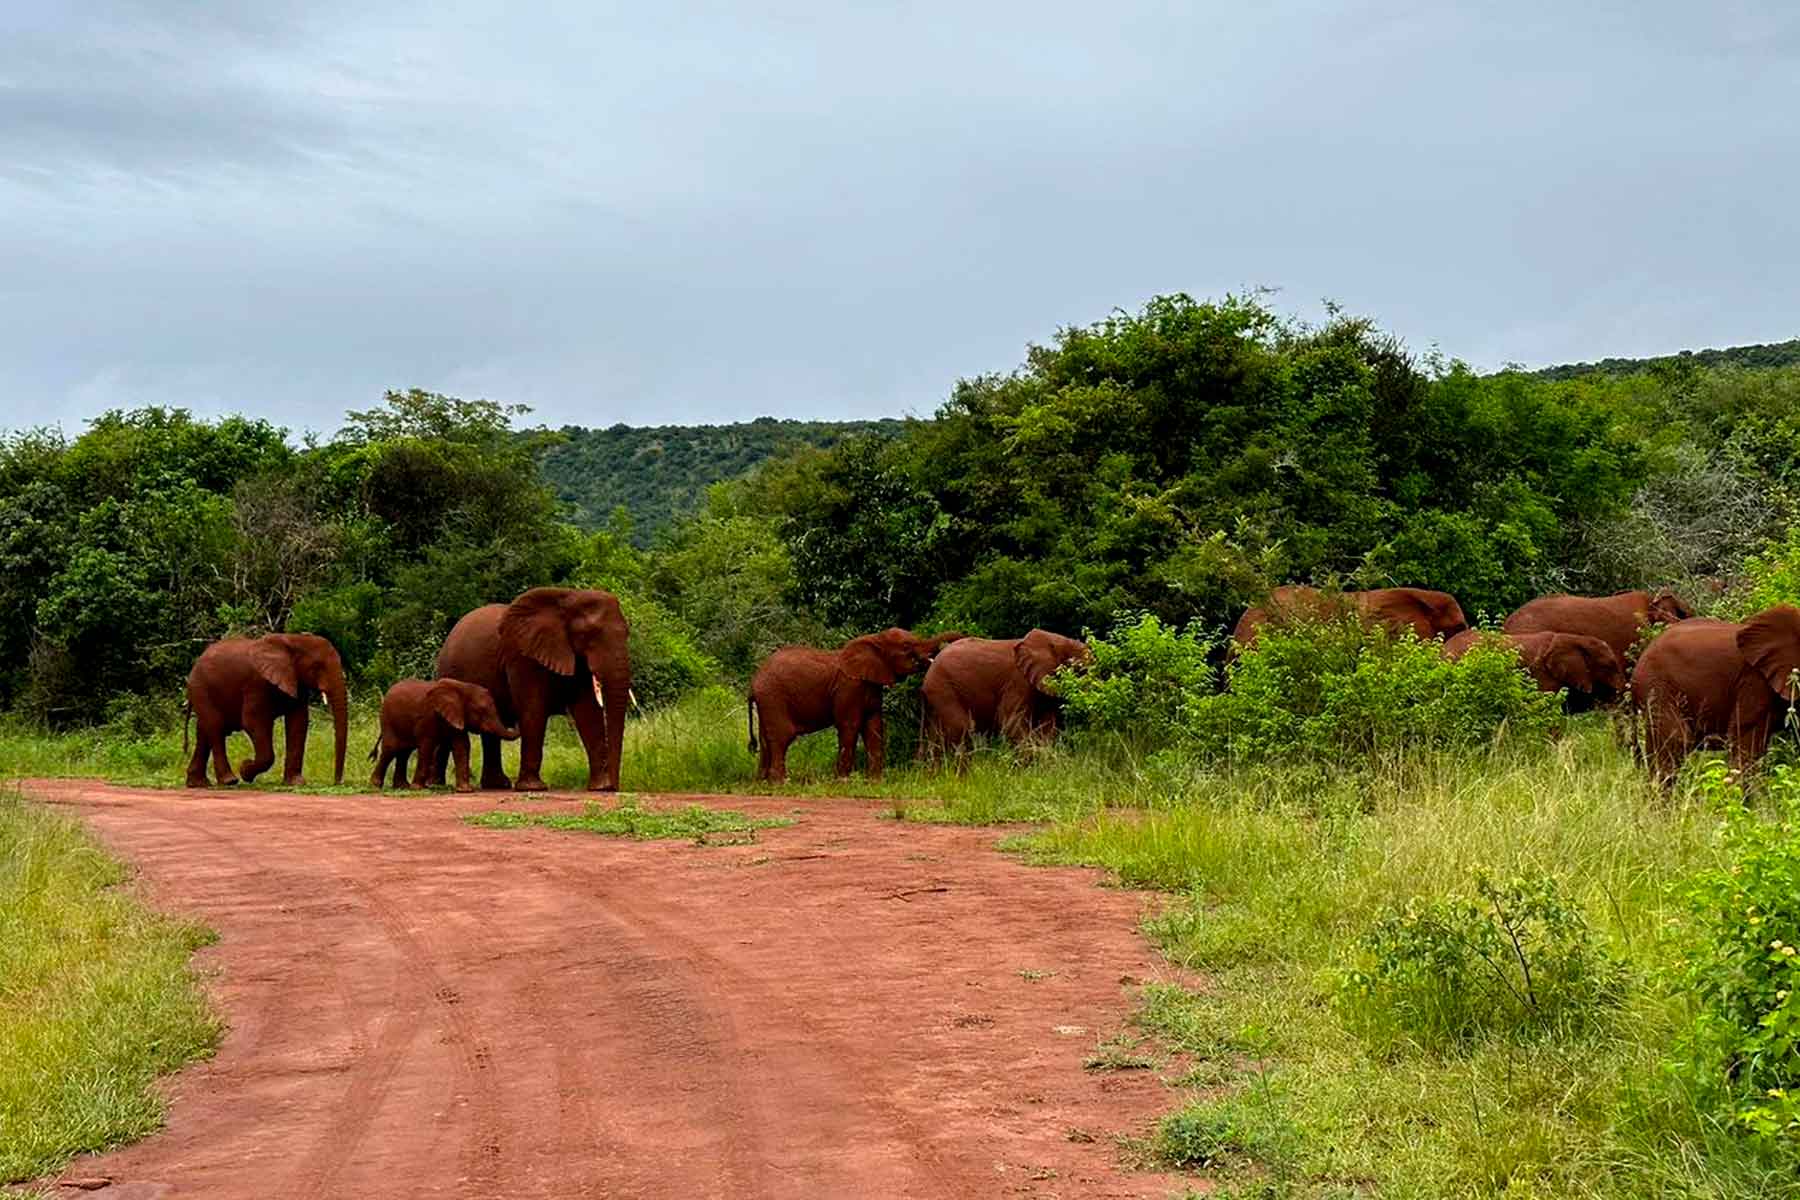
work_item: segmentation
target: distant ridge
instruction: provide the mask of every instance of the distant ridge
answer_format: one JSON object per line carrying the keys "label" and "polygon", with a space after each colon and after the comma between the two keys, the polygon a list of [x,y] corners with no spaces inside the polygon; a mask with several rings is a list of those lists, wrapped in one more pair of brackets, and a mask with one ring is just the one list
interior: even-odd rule
{"label": "distant ridge", "polygon": [[1774,368],[1800,364],[1800,337],[1782,342],[1680,352],[1675,354],[1645,358],[1607,358],[1594,362],[1550,366],[1529,373],[1540,378],[1563,380],[1591,374],[1628,375],[1670,365],[1681,364],[1709,368],[1724,366],[1744,368]]}
{"label": "distant ridge", "polygon": [[572,507],[575,523],[591,529],[604,526],[617,506],[624,506],[633,517],[633,541],[644,546],[678,517],[697,508],[708,485],[745,474],[763,462],[803,446],[829,447],[849,437],[867,433],[898,433],[906,423],[898,419],[833,422],[785,420],[763,417],[747,422],[719,425],[635,427],[619,424],[600,430],[567,425],[561,431],[567,441],[546,453],[541,470],[560,498]]}

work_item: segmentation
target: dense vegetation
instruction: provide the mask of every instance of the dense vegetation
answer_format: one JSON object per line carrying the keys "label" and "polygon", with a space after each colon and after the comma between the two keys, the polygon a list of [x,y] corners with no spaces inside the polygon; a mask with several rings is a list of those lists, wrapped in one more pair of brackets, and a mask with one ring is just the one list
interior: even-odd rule
{"label": "dense vegetation", "polygon": [[[27,432],[0,450],[0,698],[5,769],[178,782],[172,702],[198,645],[227,631],[315,629],[336,641],[366,699],[396,675],[426,671],[445,630],[465,610],[542,582],[606,586],[625,599],[644,715],[627,734],[628,787],[686,793],[748,786],[740,682],[769,647],[898,623],[1010,636],[1037,625],[1091,636],[1096,669],[1063,682],[1072,734],[1026,769],[990,750],[964,779],[899,768],[882,784],[828,780],[829,739],[804,739],[793,761],[797,789],[882,795],[904,819],[1045,822],[1013,845],[1039,861],[1092,863],[1171,896],[1147,932],[1208,986],[1148,988],[1132,1046],[1101,1047],[1095,1068],[1143,1059],[1184,1064],[1185,1103],[1135,1149],[1263,1196],[1776,1196],[1790,1192],[1800,1158],[1800,901],[1800,779],[1776,765],[1751,797],[1703,756],[1671,798],[1650,788],[1601,715],[1569,721],[1496,650],[1445,664],[1428,645],[1339,625],[1277,633],[1222,668],[1221,631],[1270,583],[1416,584],[1453,590],[1472,614],[1499,615],[1537,592],[1673,584],[1706,610],[1729,615],[1800,597],[1800,364],[1680,356],[1634,369],[1478,376],[1457,363],[1417,357],[1362,319],[1301,326],[1253,299],[1169,297],[1052,338],[1011,374],[961,381],[934,419],[813,439],[718,484],[663,529],[561,505],[547,475],[582,435],[514,428],[519,411],[420,392],[394,393],[329,439],[295,445],[266,423],[157,410],[107,414],[79,437]],[[904,760],[917,693],[890,695],[891,762]],[[552,787],[583,777],[577,749],[564,737],[545,764]],[[368,744],[374,706],[358,703],[353,744]]]}
{"label": "dense vegetation", "polygon": [[1567,379],[1586,374],[1632,375],[1653,371],[1681,370],[1693,367],[1707,368],[1726,367],[1757,369],[1800,365],[1800,337],[1777,343],[1755,344],[1718,349],[1706,349],[1644,359],[1632,359],[1611,357],[1588,363],[1564,364],[1540,369],[1535,373],[1539,378]]}
{"label": "dense vegetation", "polygon": [[700,506],[706,489],[715,482],[742,477],[761,464],[806,446],[828,448],[862,433],[895,433],[903,424],[897,420],[829,422],[763,419],[726,425],[636,427],[619,424],[600,430],[565,425],[561,442],[542,457],[542,472],[576,524],[589,530],[607,526],[621,507],[630,515],[630,540],[640,548],[648,548],[659,534]]}

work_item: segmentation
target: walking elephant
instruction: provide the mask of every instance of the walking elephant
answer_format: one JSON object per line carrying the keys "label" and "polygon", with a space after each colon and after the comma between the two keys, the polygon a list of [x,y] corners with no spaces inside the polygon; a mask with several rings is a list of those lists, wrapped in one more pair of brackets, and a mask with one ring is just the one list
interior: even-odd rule
{"label": "walking elephant", "polygon": [[[616,791],[619,785],[623,730],[630,689],[629,627],[616,597],[604,591],[545,587],[527,590],[511,603],[486,605],[465,615],[450,632],[436,660],[436,677],[474,683],[489,690],[504,722],[518,728],[521,750],[518,780],[510,782],[502,769],[500,736],[482,732],[482,789],[546,790],[541,771],[548,717],[567,712],[586,750],[589,769],[586,787],[592,791]],[[447,747],[438,748],[439,777]]]}
{"label": "walking elephant", "polygon": [[946,649],[930,666],[923,683],[921,752],[932,758],[947,750],[961,755],[976,733],[1006,736],[1015,745],[1029,740],[1048,741],[1055,737],[1061,701],[1046,688],[1047,681],[1060,667],[1086,665],[1094,657],[1085,642],[1038,628],[1019,639],[966,639]]}
{"label": "walking elephant", "polygon": [[772,653],[754,674],[747,697],[750,751],[759,753],[758,780],[786,781],[786,753],[794,738],[833,726],[838,734],[837,775],[846,777],[853,767],[856,742],[860,736],[867,752],[869,776],[879,779],[884,765],[883,689],[925,668],[941,650],[964,636],[956,631],[927,637],[896,627],[854,639],[835,651],[802,646],[785,646]]}
{"label": "walking elephant", "polygon": [[[273,726],[277,718],[284,722],[285,744],[283,783],[290,786],[302,786],[310,700],[322,695],[330,707],[334,725],[334,783],[342,783],[347,733],[347,698],[344,672],[338,652],[328,640],[318,635],[277,633],[257,638],[226,639],[207,646],[194,665],[187,680],[187,703],[195,721],[196,741],[186,774],[187,787],[207,787],[206,763],[210,754],[218,786],[252,781],[274,763]],[[240,763],[234,776],[227,752],[228,734],[242,730],[252,738],[253,756]]]}
{"label": "walking elephant", "polygon": [[1525,604],[1506,619],[1502,629],[1509,634],[1552,632],[1587,635],[1604,641],[1626,662],[1645,627],[1654,624],[1672,625],[1692,617],[1692,611],[1671,590],[1654,593],[1638,589],[1603,597],[1591,597],[1560,594],[1540,597]]}
{"label": "walking elephant", "polygon": [[407,757],[418,752],[417,775],[410,786],[427,787],[444,781],[439,752],[446,749],[455,759],[457,792],[472,791],[469,766],[469,730],[507,740],[517,739],[519,730],[506,726],[488,689],[453,678],[431,681],[408,679],[395,683],[382,698],[379,739],[368,757],[377,762],[370,780],[372,789],[380,791],[391,762],[395,789],[407,789]]}
{"label": "walking elephant", "polygon": [[1233,631],[1233,641],[1239,648],[1253,645],[1261,625],[1299,620],[1328,621],[1346,613],[1355,612],[1368,624],[1384,626],[1395,632],[1411,628],[1421,640],[1454,636],[1468,628],[1466,617],[1455,597],[1444,592],[1418,588],[1391,588],[1343,592],[1333,595],[1308,586],[1290,585],[1274,588],[1263,605],[1250,607],[1242,616]]}
{"label": "walking elephant", "polygon": [[1579,712],[1615,702],[1624,695],[1628,684],[1623,662],[1606,642],[1585,635],[1556,633],[1496,634],[1468,629],[1443,643],[1442,652],[1445,658],[1458,661],[1475,645],[1487,639],[1512,648],[1518,653],[1521,663],[1543,692],[1565,691],[1567,711]]}
{"label": "walking elephant", "polygon": [[1722,743],[1728,750],[1732,765],[1741,771],[1755,764],[1766,751],[1770,738],[1796,696],[1795,672],[1800,669],[1800,609],[1780,604],[1740,624],[1707,619],[1688,619],[1672,626],[1645,648],[1632,678],[1632,699],[1643,720],[1644,749],[1653,777],[1665,785],[1671,782],[1687,754],[1707,743]]}

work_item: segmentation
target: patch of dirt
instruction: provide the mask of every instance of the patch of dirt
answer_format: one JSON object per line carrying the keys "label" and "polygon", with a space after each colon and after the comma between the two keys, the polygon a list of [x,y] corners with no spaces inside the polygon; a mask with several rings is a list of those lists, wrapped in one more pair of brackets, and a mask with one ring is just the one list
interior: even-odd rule
{"label": "patch of dirt", "polygon": [[[75,811],[110,848],[135,865],[152,904],[213,925],[221,941],[200,956],[231,1029],[216,1057],[173,1078],[167,1130],[129,1148],[76,1161],[63,1177],[113,1185],[68,1196],[345,1197],[1167,1197],[1183,1180],[1123,1168],[1114,1136],[1139,1133],[1176,1098],[1148,1071],[1104,1078],[1082,1068],[1098,1037],[1117,1033],[1135,1002],[1121,982],[1170,974],[1137,930],[1143,897],[1097,886],[1094,871],[1024,867],[994,852],[995,831],[906,825],[879,818],[880,804],[783,798],[645,797],[798,818],[746,845],[639,842],[543,829],[484,830],[462,824],[459,814],[493,806],[494,796],[346,798],[259,793],[133,790],[69,780],[28,783],[31,796]],[[577,810],[585,797],[550,798],[507,808]]]}

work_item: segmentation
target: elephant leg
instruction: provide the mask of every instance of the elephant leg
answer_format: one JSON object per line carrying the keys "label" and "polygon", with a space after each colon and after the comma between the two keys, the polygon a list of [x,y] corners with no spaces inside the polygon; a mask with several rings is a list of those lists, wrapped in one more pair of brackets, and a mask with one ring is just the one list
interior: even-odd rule
{"label": "elephant leg", "polygon": [[253,756],[239,764],[238,772],[241,779],[248,784],[274,764],[273,731],[274,716],[265,703],[246,702],[243,725],[252,742]]}
{"label": "elephant leg", "polygon": [[284,716],[285,738],[283,783],[288,786],[304,786],[303,768],[309,723],[309,708],[303,703]]}
{"label": "elephant leg", "polygon": [[[459,731],[450,740],[449,747],[455,763],[455,791],[465,793],[475,791],[471,778],[470,763],[470,740],[467,733]],[[437,782],[442,782],[441,773]]]}
{"label": "elephant leg", "polygon": [[502,741],[496,736],[483,733],[481,737],[482,755],[482,767],[479,786],[484,790],[511,790],[512,782],[504,772],[502,756]]}
{"label": "elephant leg", "polygon": [[771,778],[772,766],[772,742],[766,721],[759,721],[759,731],[758,764],[756,775],[757,781],[766,781]]}
{"label": "elephant leg", "polygon": [[1664,788],[1670,787],[1682,762],[1693,747],[1694,741],[1693,733],[1687,721],[1679,714],[1662,705],[1653,703],[1647,707],[1645,715],[1645,754],[1653,778]]}
{"label": "elephant leg", "polygon": [[395,756],[395,748],[386,737],[381,742],[378,760],[371,776],[370,785],[372,790],[378,791],[382,790],[388,769]]}
{"label": "elephant leg", "polygon": [[871,779],[880,780],[884,767],[885,733],[883,716],[879,710],[865,719],[860,731],[863,739],[868,761],[868,774]]}
{"label": "elephant leg", "polygon": [[587,754],[589,773],[586,787],[587,791],[608,791],[617,789],[610,786],[607,776],[608,756],[608,737],[604,710],[589,695],[584,695],[570,706],[569,715]]}
{"label": "elephant leg", "polygon": [[1772,732],[1767,721],[1743,723],[1730,742],[1730,764],[1742,777],[1752,771],[1766,753]]}
{"label": "elephant leg", "polygon": [[393,766],[393,780],[392,787],[396,790],[409,790],[416,786],[414,780],[417,770],[408,771],[413,764],[415,747],[408,745],[397,748],[394,755]]}
{"label": "elephant leg", "polygon": [[186,774],[186,786],[190,788],[204,788],[208,786],[206,771],[206,763],[213,741],[213,734],[205,727],[197,723],[195,734],[195,742]]}
{"label": "elephant leg", "polygon": [[210,747],[215,779],[220,787],[234,787],[239,781],[229,760],[228,733],[221,725],[215,725],[205,736]]}
{"label": "elephant leg", "polygon": [[789,747],[796,736],[796,731],[785,725],[780,725],[765,735],[764,743],[769,757],[769,768],[767,777],[770,782],[779,784],[787,782],[786,759]]}
{"label": "elephant leg", "polygon": [[838,739],[838,754],[835,768],[837,777],[848,777],[853,771],[856,742],[861,730],[861,723],[853,718],[847,721],[840,718],[836,728]]}
{"label": "elephant leg", "polygon": [[415,787],[428,788],[441,782],[442,774],[438,764],[446,752],[447,744],[440,741],[429,728],[418,737],[416,752],[417,764],[414,779]]}
{"label": "elephant leg", "polygon": [[[532,792],[548,790],[541,773],[548,716],[542,704],[528,704],[521,711],[519,724],[521,749],[519,774],[513,785],[515,790]],[[484,758],[487,735],[483,733],[484,745]]]}

